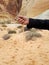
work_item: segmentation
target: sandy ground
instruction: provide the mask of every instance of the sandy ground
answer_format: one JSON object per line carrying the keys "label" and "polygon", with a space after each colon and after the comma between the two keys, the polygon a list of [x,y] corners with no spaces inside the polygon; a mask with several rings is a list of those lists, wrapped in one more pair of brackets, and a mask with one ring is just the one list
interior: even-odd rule
{"label": "sandy ground", "polygon": [[[37,30],[33,32],[33,34],[36,33],[37,34],[38,32],[38,35],[37,36],[35,35],[36,36],[33,35],[31,39],[27,40],[28,38],[29,36],[30,38],[31,33],[29,34],[28,35],[29,31],[24,31],[26,32],[22,31],[20,34],[18,31],[20,31],[16,28],[11,26],[12,27],[2,27],[2,25],[0,25],[0,65],[49,65],[49,31],[47,30]],[[7,31],[12,29],[17,31],[18,32],[15,34],[11,34],[11,36],[8,40],[4,40],[3,37],[3,36],[9,32]],[[40,15],[33,18],[39,18],[42,19],[40,18],[45,19],[49,19],[49,14],[48,16],[49,10],[46,11]],[[32,13],[33,14],[29,13],[30,12],[33,10],[30,11],[28,8],[29,11],[27,12],[30,14],[26,15],[29,17],[29,16],[33,17],[30,15],[34,14]],[[38,36],[40,33],[40,37],[38,37]]]}
{"label": "sandy ground", "polygon": [[0,65],[49,65],[49,31],[47,30],[43,30],[39,31],[38,29],[38,33],[42,34],[41,35],[41,37],[37,38],[39,37],[32,37],[32,39],[27,41],[26,39],[26,35],[28,32],[27,31],[22,33],[14,34],[12,34],[11,38],[7,40],[4,40],[2,37],[8,32],[4,30],[2,31],[0,31]]}

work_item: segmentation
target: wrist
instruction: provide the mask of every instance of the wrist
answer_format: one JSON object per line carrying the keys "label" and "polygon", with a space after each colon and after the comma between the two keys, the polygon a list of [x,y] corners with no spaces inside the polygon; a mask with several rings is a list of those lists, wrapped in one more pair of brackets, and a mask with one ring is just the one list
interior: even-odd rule
{"label": "wrist", "polygon": [[27,20],[27,26],[29,23],[29,17]]}

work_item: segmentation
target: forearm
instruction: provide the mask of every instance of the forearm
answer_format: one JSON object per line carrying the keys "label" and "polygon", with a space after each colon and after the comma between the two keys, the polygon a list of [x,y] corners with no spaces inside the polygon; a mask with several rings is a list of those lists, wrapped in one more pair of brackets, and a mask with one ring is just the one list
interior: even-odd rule
{"label": "forearm", "polygon": [[28,29],[33,28],[44,29],[48,29],[49,31],[49,20],[45,20],[37,19],[31,19],[30,17],[29,21],[29,25],[28,23],[27,28],[30,28]]}

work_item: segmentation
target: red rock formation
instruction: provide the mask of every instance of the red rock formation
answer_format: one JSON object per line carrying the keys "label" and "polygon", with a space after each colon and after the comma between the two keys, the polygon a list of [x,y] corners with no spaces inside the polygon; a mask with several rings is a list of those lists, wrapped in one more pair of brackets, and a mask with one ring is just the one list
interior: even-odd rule
{"label": "red rock formation", "polygon": [[[15,16],[20,12],[20,9],[22,5],[22,0],[0,0],[0,11],[2,12],[3,11],[7,12],[12,15]],[[9,4],[6,3],[7,1],[8,3]]]}

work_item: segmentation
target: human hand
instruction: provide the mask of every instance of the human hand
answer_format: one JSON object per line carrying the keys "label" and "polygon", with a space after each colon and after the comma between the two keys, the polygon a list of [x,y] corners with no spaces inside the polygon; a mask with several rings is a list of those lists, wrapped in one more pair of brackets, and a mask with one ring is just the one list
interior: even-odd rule
{"label": "human hand", "polygon": [[18,16],[18,19],[17,19],[19,23],[25,25],[29,24],[29,18],[24,17],[22,16]]}

